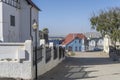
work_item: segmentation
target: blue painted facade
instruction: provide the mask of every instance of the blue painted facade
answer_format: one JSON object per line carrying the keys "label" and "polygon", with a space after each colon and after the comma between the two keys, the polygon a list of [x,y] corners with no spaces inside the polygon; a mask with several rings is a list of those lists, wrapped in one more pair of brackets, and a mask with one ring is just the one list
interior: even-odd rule
{"label": "blue painted facade", "polygon": [[62,40],[49,40],[49,42],[53,42],[55,44],[53,45],[58,45],[62,43]]}
{"label": "blue painted facade", "polygon": [[84,46],[85,48],[84,43],[84,39],[76,38],[68,44],[66,46],[66,50],[75,52],[84,51],[85,51],[85,50]]}
{"label": "blue painted facade", "polygon": [[49,42],[53,42],[55,46],[56,45],[60,45],[62,42],[64,37],[49,37]]}

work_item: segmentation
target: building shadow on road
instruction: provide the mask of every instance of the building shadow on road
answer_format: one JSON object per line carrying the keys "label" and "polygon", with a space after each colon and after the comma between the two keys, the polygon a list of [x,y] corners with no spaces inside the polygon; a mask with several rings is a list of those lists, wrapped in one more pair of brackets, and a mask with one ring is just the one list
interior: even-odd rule
{"label": "building shadow on road", "polygon": [[[78,79],[82,80],[90,78],[95,78],[99,76],[90,76],[88,75],[94,72],[99,72],[96,70],[89,70],[89,71],[85,69],[91,68],[90,67],[94,67],[96,65],[103,65],[112,64],[116,64],[120,62],[115,62],[111,60],[108,58],[83,58],[71,57],[67,57],[66,60],[65,60],[53,69],[49,71],[43,75],[39,77],[39,80],[80,80]],[[88,65],[89,65],[91,66],[88,67]]]}
{"label": "building shadow on road", "polygon": [[90,74],[92,72],[96,72],[96,70],[92,71],[85,71],[86,68],[89,68],[87,67],[85,67],[76,65],[72,65],[72,66],[64,64],[67,62],[62,62],[64,63],[61,63],[56,67],[53,69],[49,71],[43,75],[39,77],[39,80],[73,80],[87,78],[94,78],[97,76],[93,76],[89,77],[88,74]]}
{"label": "building shadow on road", "polygon": [[101,57],[97,58],[93,57],[92,59],[92,57],[88,58],[89,57],[85,58],[81,58],[73,57],[69,57],[69,59],[68,57],[66,61],[70,62],[68,61],[72,62],[76,62],[76,65],[79,65],[81,62],[81,65],[98,65],[111,64],[116,64],[120,62],[120,61],[114,61],[112,60],[108,57],[103,58]]}

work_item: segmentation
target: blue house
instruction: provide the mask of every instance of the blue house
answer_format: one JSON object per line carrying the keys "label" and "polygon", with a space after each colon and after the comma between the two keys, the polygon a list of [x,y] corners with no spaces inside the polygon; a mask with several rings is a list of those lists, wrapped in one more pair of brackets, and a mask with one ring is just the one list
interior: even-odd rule
{"label": "blue house", "polygon": [[66,50],[75,52],[84,51],[85,51],[85,43],[86,37],[82,34],[78,33],[74,33],[72,34],[68,34],[62,43],[63,46],[65,46]]}
{"label": "blue house", "polygon": [[49,37],[49,42],[53,42],[55,44],[53,45],[57,45],[61,44],[64,38],[65,37]]}

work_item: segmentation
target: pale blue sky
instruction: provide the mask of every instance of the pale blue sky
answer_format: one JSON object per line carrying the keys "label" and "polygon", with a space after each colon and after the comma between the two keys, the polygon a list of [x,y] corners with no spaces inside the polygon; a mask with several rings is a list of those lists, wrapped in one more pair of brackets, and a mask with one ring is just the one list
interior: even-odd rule
{"label": "pale blue sky", "polygon": [[42,11],[39,14],[39,28],[42,29],[45,27],[47,27],[49,29],[50,33],[50,35],[65,35],[69,33],[78,33],[89,32],[94,31],[89,27],[91,27],[90,22],[89,20],[93,13],[93,12],[98,13],[102,9],[106,9],[112,7],[120,7],[120,0],[33,0],[39,7]]}

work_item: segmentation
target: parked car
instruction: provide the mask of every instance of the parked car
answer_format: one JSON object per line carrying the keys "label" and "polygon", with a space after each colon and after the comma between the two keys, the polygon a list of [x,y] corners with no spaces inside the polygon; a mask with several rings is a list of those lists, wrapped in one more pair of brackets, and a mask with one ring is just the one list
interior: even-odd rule
{"label": "parked car", "polygon": [[95,46],[94,51],[102,51],[102,49],[96,47]]}

